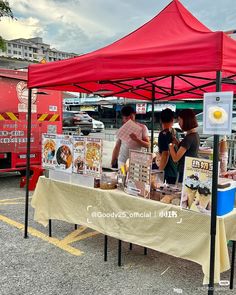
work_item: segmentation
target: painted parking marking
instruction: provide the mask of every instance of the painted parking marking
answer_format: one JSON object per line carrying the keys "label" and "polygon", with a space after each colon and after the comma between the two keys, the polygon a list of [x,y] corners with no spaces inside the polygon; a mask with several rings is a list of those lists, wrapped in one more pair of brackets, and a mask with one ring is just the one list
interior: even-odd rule
{"label": "painted parking marking", "polygon": [[99,234],[99,232],[95,231],[90,232],[83,234],[79,234],[83,232],[88,228],[84,226],[80,226],[80,228],[74,231],[67,236],[62,240],[61,241],[62,244],[71,244],[77,241],[80,241],[88,238]]}
{"label": "painted parking marking", "polygon": [[[95,231],[91,231],[86,233],[83,232],[88,228],[84,226],[80,226],[77,230],[75,230],[62,239],[60,240],[56,238],[52,237],[50,237],[47,235],[31,227],[28,227],[28,233],[32,236],[36,237],[57,247],[71,254],[71,255],[80,256],[85,253],[80,250],[70,245],[71,244],[75,242],[84,240],[97,235],[101,233]],[[0,221],[4,222],[5,223],[22,231],[24,230],[24,224],[22,224],[18,222],[3,215],[0,215]],[[12,205],[25,204],[22,202],[15,202],[18,200],[22,200],[25,198],[14,198],[10,199],[5,199],[0,201],[0,206],[5,205]]]}
{"label": "painted parking marking", "polygon": [[[24,197],[17,197],[19,198],[14,198],[4,199],[0,200],[0,205],[2,203],[15,201],[19,200],[23,200],[26,198]],[[31,198],[33,197],[29,197],[29,199]]]}
{"label": "painted parking marking", "polygon": [[[60,241],[59,239],[50,237],[39,231],[31,227],[28,228],[28,233],[31,235],[49,243],[71,254],[76,256],[80,256],[84,253],[78,249],[75,248],[70,246],[71,245],[61,243],[61,239]],[[0,221],[6,223],[11,226],[23,231],[24,229],[24,225],[9,218],[5,216],[1,215],[0,216]]]}
{"label": "painted parking marking", "polygon": [[11,205],[24,204],[23,202],[2,202],[1,201],[0,206],[7,205]]}

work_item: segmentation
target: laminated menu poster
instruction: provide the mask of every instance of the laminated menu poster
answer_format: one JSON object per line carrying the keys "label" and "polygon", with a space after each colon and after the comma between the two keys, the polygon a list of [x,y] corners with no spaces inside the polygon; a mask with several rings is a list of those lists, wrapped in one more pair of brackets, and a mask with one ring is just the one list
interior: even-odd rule
{"label": "laminated menu poster", "polygon": [[57,144],[56,157],[56,161],[55,170],[60,171],[62,171],[68,173],[72,173],[73,150],[73,148],[72,137],[67,135],[57,135]]}
{"label": "laminated menu poster", "polygon": [[42,134],[42,167],[46,169],[55,169],[56,161],[56,157],[57,139],[57,135],[55,134]]}
{"label": "laminated menu poster", "polygon": [[87,138],[85,142],[85,150],[84,169],[84,174],[86,175],[90,175],[96,177],[100,177],[102,170],[102,140],[97,138]]}
{"label": "laminated menu poster", "polygon": [[211,160],[197,158],[187,157],[185,159],[184,177],[181,200],[181,207],[185,208],[210,215],[211,211],[212,182],[212,172],[213,164]]}
{"label": "laminated menu poster", "polygon": [[135,133],[137,137],[141,139],[142,137],[142,127],[133,121],[132,120],[128,120],[118,131],[116,135],[116,137],[125,142],[128,143],[133,140],[130,138],[130,134]]}
{"label": "laminated menu poster", "polygon": [[85,138],[80,136],[73,136],[73,173],[83,174],[84,170],[85,152]]}
{"label": "laminated menu poster", "polygon": [[139,151],[130,150],[129,161],[129,171],[126,184],[127,184],[127,188],[124,190],[128,193],[134,195],[138,195],[147,198],[151,197],[150,196],[150,187],[151,179],[152,157],[153,159],[152,153],[148,153]]}

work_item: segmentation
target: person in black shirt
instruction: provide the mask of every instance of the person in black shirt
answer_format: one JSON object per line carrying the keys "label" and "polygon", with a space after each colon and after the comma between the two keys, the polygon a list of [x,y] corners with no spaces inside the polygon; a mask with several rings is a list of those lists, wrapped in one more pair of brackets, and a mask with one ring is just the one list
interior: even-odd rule
{"label": "person in black shirt", "polygon": [[178,121],[181,128],[185,133],[186,131],[186,135],[184,138],[178,145],[178,150],[176,153],[175,148],[173,143],[170,143],[169,146],[170,154],[174,162],[178,162],[178,174],[179,172],[178,182],[181,183],[183,182],[184,165],[185,159],[186,156],[193,157],[198,157],[198,152],[200,143],[199,134],[198,134],[196,129],[198,126],[197,120],[193,110],[189,109],[185,109],[180,112],[178,116]]}
{"label": "person in black shirt", "polygon": [[177,179],[177,166],[174,162],[170,156],[169,151],[169,144],[173,142],[173,138],[176,134],[176,130],[172,128],[174,121],[174,115],[173,111],[167,108],[161,112],[161,119],[162,129],[163,129],[159,134],[158,141],[158,145],[160,156],[159,162],[156,164],[158,165],[160,170],[164,170],[164,181],[165,179],[168,184],[175,184]]}

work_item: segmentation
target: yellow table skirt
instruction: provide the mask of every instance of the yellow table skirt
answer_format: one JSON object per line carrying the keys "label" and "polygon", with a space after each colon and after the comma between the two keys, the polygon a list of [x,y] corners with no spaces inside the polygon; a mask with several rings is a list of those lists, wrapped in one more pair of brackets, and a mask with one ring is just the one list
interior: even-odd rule
{"label": "yellow table skirt", "polygon": [[[70,184],[49,179],[44,177],[40,177],[32,199],[32,205],[35,209],[34,220],[46,226],[49,219],[53,219],[65,221],[70,223],[84,225],[106,235],[177,257],[183,258],[197,263],[201,265],[204,275],[204,284],[208,283],[209,279],[210,249],[210,217],[200,213],[182,209],[176,206],[138,197],[131,196],[119,190],[104,190],[75,185]],[[234,211],[224,216],[217,219],[216,251],[215,268],[215,283],[220,282],[220,273],[225,271],[230,268],[229,258],[227,246],[227,240],[236,240],[236,209]]]}

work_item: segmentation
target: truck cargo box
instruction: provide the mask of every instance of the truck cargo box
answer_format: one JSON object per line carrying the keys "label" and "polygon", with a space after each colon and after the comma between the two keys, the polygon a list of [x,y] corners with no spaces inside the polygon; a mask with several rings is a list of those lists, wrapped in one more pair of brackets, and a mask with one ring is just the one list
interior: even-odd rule
{"label": "truck cargo box", "polygon": [[[11,171],[18,171],[25,170],[26,164],[27,125],[28,92],[27,85],[27,72],[23,71],[15,70],[0,69],[0,172]],[[31,165],[41,165],[41,141],[42,133],[62,133],[62,92],[58,91],[39,89],[41,90],[33,89],[32,94],[32,116],[31,149]]]}

